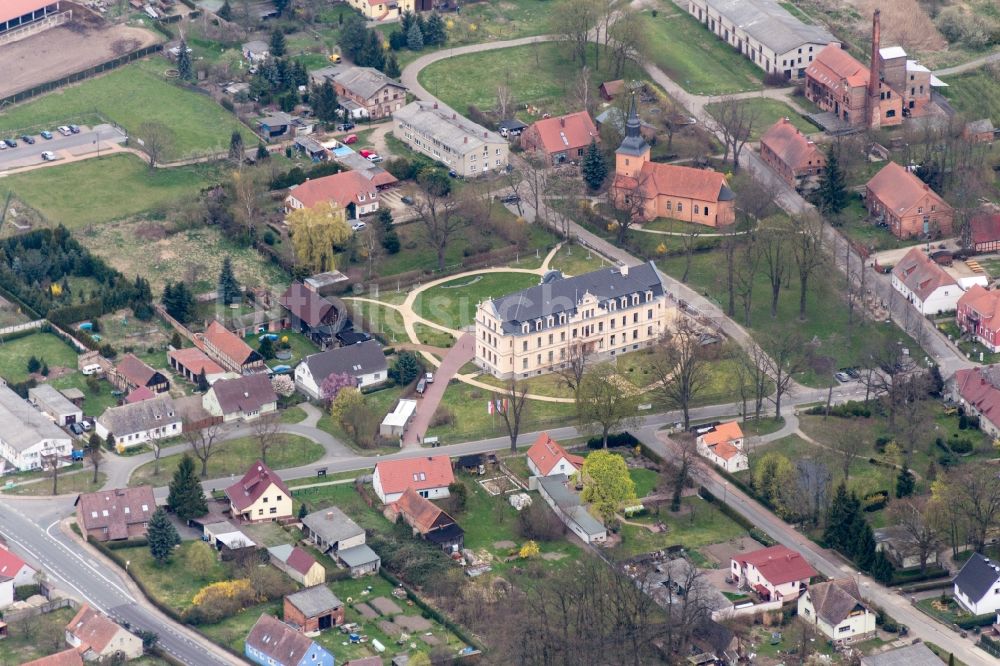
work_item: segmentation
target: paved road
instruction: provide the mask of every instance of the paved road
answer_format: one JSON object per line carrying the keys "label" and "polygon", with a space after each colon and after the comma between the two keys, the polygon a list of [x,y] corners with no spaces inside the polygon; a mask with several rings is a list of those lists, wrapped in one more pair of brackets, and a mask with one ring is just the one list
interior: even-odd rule
{"label": "paved road", "polygon": [[433,417],[440,403],[448,384],[460,368],[473,359],[475,344],[475,335],[471,333],[464,333],[449,350],[435,371],[434,376],[435,381],[427,385],[423,394],[417,402],[417,410],[410,425],[403,435],[403,447],[419,447],[422,439],[430,428]]}
{"label": "paved road", "polygon": [[109,124],[101,124],[93,128],[81,127],[81,133],[63,136],[51,128],[54,133],[53,139],[46,140],[35,134],[36,143],[32,146],[20,140],[20,136],[15,137],[18,147],[0,151],[0,172],[11,169],[43,163],[41,156],[42,151],[53,151],[59,158],[68,157],[82,150],[86,152],[95,151],[98,139],[104,145],[125,143],[126,135],[118,129]]}
{"label": "paved road", "polygon": [[995,62],[1000,62],[1000,49],[992,53],[955,66],[941,69],[933,72],[935,76],[942,77],[961,73],[975,69],[987,64]]}

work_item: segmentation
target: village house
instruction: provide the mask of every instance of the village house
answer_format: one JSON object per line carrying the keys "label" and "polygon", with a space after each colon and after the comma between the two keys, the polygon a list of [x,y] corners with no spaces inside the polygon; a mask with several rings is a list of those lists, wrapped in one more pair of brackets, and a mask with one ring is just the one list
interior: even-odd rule
{"label": "village house", "polygon": [[170,395],[163,393],[149,399],[106,409],[96,422],[95,431],[102,439],[107,440],[113,434],[115,448],[120,452],[152,440],[166,439],[180,435],[183,429],[183,424]]}
{"label": "village house", "polygon": [[942,661],[924,642],[914,642],[909,645],[861,657],[860,666],[941,666]]}
{"label": "village house", "polygon": [[731,421],[719,425],[698,436],[696,442],[698,453],[717,466],[731,473],[748,469],[749,467],[748,457],[744,449],[744,435],[738,421]]}
{"label": "village house", "polygon": [[734,193],[729,188],[722,174],[713,170],[651,162],[650,158],[651,148],[643,137],[633,95],[626,125],[626,135],[616,152],[616,164],[611,196],[618,206],[633,212],[636,217],[647,220],[663,217],[714,227],[726,226],[735,223]]}
{"label": "village house", "polygon": [[872,217],[887,224],[890,231],[899,238],[919,237],[923,238],[947,236],[952,233],[953,209],[941,197],[915,175],[896,163],[889,161],[866,185],[866,206]]}
{"label": "village house", "polygon": [[438,103],[415,101],[393,113],[393,135],[414,151],[423,154],[444,165],[458,176],[473,177],[505,169],[508,164],[509,145],[503,137],[461,116],[451,109]]}
{"label": "village house", "polygon": [[37,571],[18,556],[4,546],[0,544],[0,578],[10,578],[13,582],[13,586],[18,587],[36,584],[36,579]]}
{"label": "village house", "polygon": [[202,525],[204,540],[219,552],[221,560],[226,562],[244,558],[258,549],[258,545],[250,536],[228,521],[220,521]]}
{"label": "village house", "polygon": [[204,373],[206,382],[210,385],[225,375],[226,371],[201,350],[195,347],[190,347],[168,351],[168,363],[171,369],[188,381],[197,384],[200,376]]}
{"label": "village house", "polygon": [[141,638],[116,623],[102,613],[86,604],[82,604],[74,617],[65,627],[65,638],[67,643],[78,650],[85,661],[104,661],[120,653],[126,660],[137,659],[143,655],[143,644]]}
{"label": "village house", "polygon": [[249,347],[245,341],[227,329],[219,321],[212,321],[202,336],[196,339],[196,344],[209,356],[225,369],[238,374],[252,374],[266,371],[264,360],[258,352]]}
{"label": "village house", "polygon": [[22,666],[83,666],[83,659],[78,650],[74,648],[68,648],[68,649],[34,660],[22,664]]}
{"label": "village house", "polygon": [[275,111],[257,121],[258,134],[263,141],[283,140],[290,137],[306,136],[312,134],[315,128],[314,121],[297,117],[281,111]]}
{"label": "village house", "polygon": [[782,118],[773,125],[760,137],[760,155],[763,161],[778,173],[781,178],[793,188],[804,189],[817,181],[826,164],[826,156],[816,145],[803,134],[786,118]]}
{"label": "village house", "polygon": [[301,184],[292,187],[284,200],[285,213],[289,213],[295,210],[311,208],[321,203],[332,202],[345,210],[348,219],[355,220],[363,216],[373,214],[379,210],[379,192],[375,183],[359,171],[343,171],[336,174],[308,180]]}
{"label": "village house", "polygon": [[961,297],[964,292],[955,279],[939,265],[920,247],[913,247],[892,269],[892,286],[923,315],[937,314],[956,310]]}
{"label": "village house", "polygon": [[546,433],[541,433],[526,454],[527,465],[531,474],[538,476],[548,476],[562,473],[568,477],[582,470],[584,458],[580,456],[570,454]]}
{"label": "village house", "polygon": [[613,101],[617,96],[626,91],[625,81],[622,79],[602,82],[598,88],[602,98],[606,101]]}
{"label": "village house", "polygon": [[441,499],[449,496],[449,487],[455,480],[449,457],[441,455],[393,460],[383,460],[376,464],[372,483],[376,494],[384,504],[392,503],[399,499],[407,488],[413,488],[421,496],[428,499]]}
{"label": "village house", "polygon": [[560,519],[569,529],[586,543],[603,543],[607,538],[607,531],[605,526],[596,518],[590,514],[582,504],[578,494],[567,488],[568,478],[563,473],[551,476],[542,476],[532,477],[530,481],[532,489],[537,489],[541,497],[553,510]]}
{"label": "village house", "polygon": [[520,144],[525,150],[540,153],[549,167],[566,162],[581,161],[592,141],[600,142],[598,131],[593,120],[587,111],[581,111],[561,116],[544,118],[535,122],[521,134]]}
{"label": "village house", "polygon": [[996,614],[1000,609],[1000,563],[975,552],[966,562],[954,580],[954,598],[960,605],[970,613],[974,615]]}
{"label": "village house", "polygon": [[803,620],[817,629],[828,639],[837,644],[841,644],[865,640],[874,636],[876,631],[876,613],[864,602],[857,584],[853,577],[820,583],[810,586],[798,601],[798,614]]}
{"label": "village house", "polygon": [[334,657],[326,649],[285,623],[270,615],[262,614],[250,631],[244,643],[244,656],[253,663],[263,666],[334,666]]}
{"label": "village house", "polygon": [[47,383],[28,389],[28,400],[45,414],[49,416],[58,426],[66,426],[83,420],[83,415],[80,407],[71,402],[59,391]]}
{"label": "village house", "polygon": [[283,620],[301,633],[310,634],[344,624],[345,610],[344,603],[324,584],[319,584],[285,596],[283,602]]}
{"label": "village house", "polygon": [[979,418],[979,429],[994,438],[1000,438],[1000,366],[996,365],[961,369],[954,374],[955,396],[968,415]]}
{"label": "village house", "polygon": [[293,580],[307,587],[323,584],[326,579],[326,570],[314,557],[300,547],[289,544],[282,544],[267,549],[271,564],[288,575]]}
{"label": "village house", "polygon": [[969,290],[962,294],[957,303],[956,322],[960,329],[993,352],[1000,350],[1000,290],[988,290],[980,285],[973,285]]}
{"label": "village house", "polygon": [[[387,118],[405,104],[407,88],[400,83],[373,68],[344,65],[336,65],[322,68],[309,74],[314,85],[319,85],[327,81],[331,82],[335,90],[339,103],[351,119],[371,118],[376,119]],[[352,0],[352,6],[356,2],[370,8],[369,0]],[[379,2],[381,0],[371,0],[372,3]],[[396,0],[390,0],[394,5]]]}
{"label": "village house", "polygon": [[55,426],[51,420],[5,385],[0,385],[0,470],[12,468],[17,471],[25,471],[41,468],[53,460],[68,459],[72,450],[72,442],[70,436],[64,431]]}
{"label": "village house", "polygon": [[349,321],[345,304],[339,299],[329,300],[301,282],[295,281],[279,298],[279,303],[287,313],[287,320],[283,323],[283,327],[298,331],[323,348],[333,344],[336,333]]}
{"label": "village house", "polygon": [[[893,525],[873,530],[877,552],[883,552],[896,569],[910,569],[921,566],[920,555],[920,549],[913,535],[904,527],[897,525]],[[938,562],[937,552],[933,550],[926,555],[926,564],[934,564]]]}
{"label": "village house", "polygon": [[520,379],[560,370],[578,354],[584,354],[593,362],[654,345],[677,315],[676,305],[668,295],[665,278],[652,261],[638,266],[611,267],[572,277],[555,274],[541,284],[509,295],[479,303],[475,320],[476,338],[475,364],[486,372],[501,379],[516,378]]}
{"label": "village house", "polygon": [[976,213],[969,221],[971,238],[973,250],[977,253],[988,253],[1000,251],[1000,212],[983,210]]}
{"label": "village house", "polygon": [[322,382],[332,374],[348,374],[354,378],[358,388],[362,389],[384,383],[388,378],[388,367],[385,355],[380,344],[372,339],[351,345],[337,348],[307,356],[295,369],[294,377],[297,389],[312,399],[320,399]]}
{"label": "village house", "polygon": [[379,427],[379,433],[381,437],[389,438],[394,437],[398,437],[402,447],[402,438],[409,426],[415,416],[417,405],[417,401],[412,399],[399,399],[392,412],[387,413]]}
{"label": "village house", "polygon": [[231,379],[221,379],[213,384],[203,397],[203,407],[211,416],[222,417],[223,422],[250,421],[277,411],[277,396],[273,389],[269,377],[265,374],[254,374]]}
{"label": "village house", "polygon": [[293,502],[290,491],[281,478],[262,462],[257,460],[240,480],[225,489],[225,494],[230,503],[230,511],[233,518],[249,522],[256,522],[282,520],[293,517]]}
{"label": "village house", "polygon": [[318,547],[321,552],[336,555],[338,551],[366,544],[366,533],[359,525],[345,514],[341,509],[332,506],[310,513],[302,519],[303,535]]}
{"label": "village house", "polygon": [[161,393],[169,390],[169,382],[165,376],[132,354],[126,354],[109,375],[109,380],[120,390],[128,392],[144,387],[155,393]]}
{"label": "village house", "polygon": [[152,486],[145,485],[129,488],[113,489],[80,494],[75,501],[77,523],[84,535],[98,541],[112,541],[142,538],[146,535],[148,523],[157,507]]}
{"label": "village house", "polygon": [[963,138],[974,143],[990,143],[996,138],[997,132],[990,117],[968,122],[963,129]]}
{"label": "village house", "polygon": [[734,581],[740,589],[754,590],[764,601],[778,600],[785,601],[797,598],[808,586],[809,580],[818,574],[799,553],[781,545],[771,547],[734,556],[731,561],[731,574]]}
{"label": "village house", "polygon": [[787,80],[798,80],[804,78],[806,67],[826,44],[839,43],[825,27],[805,23],[791,13],[778,0],[688,0],[687,11],[718,37],[734,48],[767,73],[781,76]]}
{"label": "village house", "polygon": [[449,553],[461,551],[464,547],[464,531],[449,514],[429,500],[421,496],[410,486],[398,500],[386,506],[385,515],[393,523],[400,517],[411,527],[415,535],[419,534],[422,538],[438,546]]}
{"label": "village house", "polygon": [[[0,574],[0,611],[9,607],[15,602],[15,588],[14,581],[12,577]],[[4,634],[0,633],[1,638]],[[3,625],[4,629],[7,626]]]}

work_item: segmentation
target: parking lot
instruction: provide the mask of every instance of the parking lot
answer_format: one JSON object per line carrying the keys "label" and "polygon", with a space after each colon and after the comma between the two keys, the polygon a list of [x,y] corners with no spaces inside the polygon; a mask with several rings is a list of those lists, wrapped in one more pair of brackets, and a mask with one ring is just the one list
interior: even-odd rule
{"label": "parking lot", "polygon": [[18,143],[17,147],[0,150],[0,172],[16,168],[39,164],[43,162],[42,153],[48,151],[54,153],[56,157],[55,163],[62,159],[97,151],[99,140],[101,147],[124,143],[127,137],[125,133],[111,125],[103,124],[93,127],[81,126],[79,133],[64,136],[58,132],[56,127],[49,128],[54,137],[48,140],[34,134],[35,143],[31,145],[24,142],[20,136],[2,136],[0,139],[12,138]]}

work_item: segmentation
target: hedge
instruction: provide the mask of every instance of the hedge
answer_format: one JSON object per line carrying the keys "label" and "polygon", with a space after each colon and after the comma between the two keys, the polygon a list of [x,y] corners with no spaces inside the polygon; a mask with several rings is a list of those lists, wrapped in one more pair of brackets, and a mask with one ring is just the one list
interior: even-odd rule
{"label": "hedge", "polygon": [[[639,444],[639,440],[628,432],[613,434],[609,434],[607,441],[608,448],[630,447],[634,447]],[[587,449],[599,449],[603,448],[603,437],[593,437],[587,440]]]}
{"label": "hedge", "polygon": [[47,327],[43,324],[40,328],[29,328],[6,334],[0,337],[0,343],[6,343],[32,335],[43,331]]}
{"label": "hedge", "polygon": [[717,497],[713,493],[703,486],[699,486],[699,496],[706,501],[716,506],[723,514],[731,519],[749,532],[750,536],[765,546],[774,546],[776,542],[751,522],[747,518],[725,503],[719,502]]}
{"label": "hedge", "polygon": [[30,585],[19,586],[15,587],[14,591],[15,599],[20,600],[25,600],[32,596],[40,593],[40,585],[36,584],[28,584]]}
{"label": "hedge", "polygon": [[995,657],[1000,658],[1000,642],[986,635],[982,635],[980,638],[979,644],[981,648],[990,654]]}
{"label": "hedge", "polygon": [[468,645],[472,646],[483,652],[482,646],[476,641],[472,639],[465,633],[464,629],[455,623],[436,609],[428,604],[405,584],[385,569],[380,567],[379,574],[386,580],[395,587],[400,587],[406,592],[407,598],[415,603],[425,614],[445,627]]}
{"label": "hedge", "polygon": [[980,627],[992,626],[996,621],[996,613],[992,613],[990,614],[974,616],[974,617],[957,621],[956,625],[962,629],[967,630]]}
{"label": "hedge", "polygon": [[639,445],[642,455],[647,458],[660,465],[663,465],[665,461],[661,455],[653,450],[644,443],[639,442]]}
{"label": "hedge", "polygon": [[[871,417],[872,412],[870,407],[863,401],[852,401],[830,406],[828,415],[840,418],[847,418],[862,417],[867,418]],[[820,405],[809,409],[804,412],[808,415],[827,415],[827,405]]]}
{"label": "hedge", "polygon": [[912,584],[926,581],[937,580],[950,576],[948,571],[939,567],[928,567],[927,570],[921,573],[919,568],[915,568],[899,570],[895,570],[890,585],[895,585]]}
{"label": "hedge", "polygon": [[116,550],[125,548],[140,547],[148,546],[148,540],[144,536],[130,540],[116,541],[110,541],[103,544],[103,545],[110,550]]}

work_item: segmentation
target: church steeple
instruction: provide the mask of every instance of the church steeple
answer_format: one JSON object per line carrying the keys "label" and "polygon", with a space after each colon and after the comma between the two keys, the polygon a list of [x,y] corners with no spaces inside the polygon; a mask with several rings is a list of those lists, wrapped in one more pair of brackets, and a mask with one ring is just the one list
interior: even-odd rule
{"label": "church steeple", "polygon": [[650,155],[650,147],[646,142],[641,133],[641,122],[638,115],[636,98],[634,90],[631,97],[628,114],[625,124],[625,137],[616,152],[616,174],[636,178],[645,162],[649,161]]}
{"label": "church steeple", "polygon": [[636,97],[634,91],[631,95],[630,105],[626,125],[626,130],[625,134],[627,139],[641,138],[641,125],[637,111]]}

